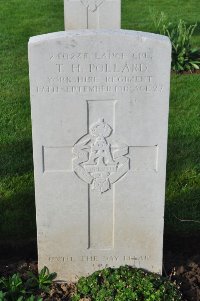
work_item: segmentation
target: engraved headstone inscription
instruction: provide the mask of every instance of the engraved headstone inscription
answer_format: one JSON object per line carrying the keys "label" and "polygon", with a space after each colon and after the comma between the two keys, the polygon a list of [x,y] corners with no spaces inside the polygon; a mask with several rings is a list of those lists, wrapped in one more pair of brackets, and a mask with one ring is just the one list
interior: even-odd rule
{"label": "engraved headstone inscription", "polygon": [[29,42],[29,57],[34,165],[39,267],[47,266],[58,274],[59,280],[76,280],[78,276],[86,275],[108,266],[115,267],[126,264],[160,273],[162,269],[163,223],[164,206],[169,94],[169,88],[171,49],[169,39],[160,35],[123,30],[80,30],[47,34],[31,38]]}
{"label": "engraved headstone inscription", "polygon": [[74,29],[121,29],[121,0],[64,0],[64,12],[65,26],[65,30]]}

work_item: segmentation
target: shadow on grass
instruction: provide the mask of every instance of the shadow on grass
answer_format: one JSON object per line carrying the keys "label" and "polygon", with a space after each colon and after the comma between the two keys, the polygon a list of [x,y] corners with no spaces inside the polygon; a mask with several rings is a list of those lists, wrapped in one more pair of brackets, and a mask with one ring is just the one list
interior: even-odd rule
{"label": "shadow on grass", "polygon": [[[200,231],[200,201],[199,203],[200,195],[200,160],[199,162],[200,140],[196,137],[180,137],[177,139],[169,139],[168,150],[167,176],[166,195],[165,217],[166,231],[169,233],[179,234],[177,233],[193,234]],[[193,221],[182,221],[180,220],[195,220]]]}
{"label": "shadow on grass", "polygon": [[28,241],[36,238],[35,204],[33,172],[32,151],[32,144],[30,139],[25,140],[10,144],[5,144],[1,146],[0,159],[0,210],[1,214],[0,219],[0,231],[1,235],[0,242],[0,246],[3,239],[3,245],[0,249],[4,250],[9,243],[18,245],[18,241],[24,240]]}
{"label": "shadow on grass", "polygon": [[0,158],[0,178],[5,177],[21,175],[28,172],[33,172],[33,168],[32,149],[32,141],[29,139],[27,139],[22,141],[18,141],[14,143],[1,145]]}
{"label": "shadow on grass", "polygon": [[34,194],[34,190],[30,186],[32,185],[27,185],[27,189],[22,189],[25,191],[18,192],[14,191],[14,193],[10,192],[11,195],[1,197],[0,202],[1,217],[0,222],[0,228],[1,238],[6,240],[13,239],[17,240],[31,237],[35,235],[35,213]]}
{"label": "shadow on grass", "polygon": [[172,234],[175,236],[180,235],[184,235],[186,236],[191,235],[195,235],[200,232],[200,204],[199,200],[200,192],[200,187],[195,187],[187,191],[183,191],[166,202],[165,211],[165,230],[167,234]]}
{"label": "shadow on grass", "polygon": [[199,158],[200,144],[200,137],[191,136],[187,137],[182,136],[177,138],[169,138],[168,141],[168,150],[167,171],[167,180],[170,180],[174,174],[182,174],[184,170],[188,168],[189,169],[194,168],[198,171],[200,172],[200,162]]}

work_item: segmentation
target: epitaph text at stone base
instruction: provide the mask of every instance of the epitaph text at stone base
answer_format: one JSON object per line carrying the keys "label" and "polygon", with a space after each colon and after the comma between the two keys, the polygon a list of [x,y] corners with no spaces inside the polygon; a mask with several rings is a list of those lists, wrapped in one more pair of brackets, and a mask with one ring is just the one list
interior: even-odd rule
{"label": "epitaph text at stone base", "polygon": [[165,184],[170,72],[171,48],[168,38],[153,34],[122,30],[88,31],[81,30],[49,34],[31,38],[29,44],[29,57],[34,163],[38,243],[39,267],[47,266],[58,274],[59,280],[75,280],[79,277],[108,266],[115,267],[126,264],[161,273],[162,267],[163,225]]}

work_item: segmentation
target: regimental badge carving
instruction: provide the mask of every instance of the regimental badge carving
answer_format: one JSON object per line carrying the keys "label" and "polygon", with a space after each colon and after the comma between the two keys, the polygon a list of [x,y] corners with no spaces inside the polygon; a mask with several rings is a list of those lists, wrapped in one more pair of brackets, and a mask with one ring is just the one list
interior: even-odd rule
{"label": "regimental badge carving", "polygon": [[92,12],[96,11],[97,9],[105,0],[81,0],[81,3]]}
{"label": "regimental badge carving", "polygon": [[73,163],[73,167],[74,171],[78,177],[87,183],[90,184],[92,189],[101,194],[112,188],[111,185],[117,181],[126,174],[129,169],[129,163],[130,159],[126,156],[128,153],[128,146],[124,144],[115,143],[111,144],[108,141],[108,137],[110,137],[113,130],[109,124],[105,123],[104,119],[100,119],[96,124],[92,124],[89,130],[89,134],[83,137],[74,145],[73,152],[74,156]]}

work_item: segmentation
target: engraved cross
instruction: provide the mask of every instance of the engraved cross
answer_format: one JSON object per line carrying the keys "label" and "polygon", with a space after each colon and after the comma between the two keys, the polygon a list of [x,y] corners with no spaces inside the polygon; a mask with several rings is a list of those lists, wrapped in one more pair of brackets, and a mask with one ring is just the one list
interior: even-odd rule
{"label": "engraved cross", "polygon": [[115,142],[115,110],[116,100],[87,100],[87,122],[88,128],[86,134],[77,141],[73,146],[57,147],[51,148],[45,147],[43,150],[44,172],[54,171],[67,172],[73,172],[83,181],[88,185],[88,249],[97,249],[106,250],[114,248],[115,232],[115,186],[122,177],[127,177],[131,165],[131,171],[138,172],[149,169],[156,173],[157,167],[158,148],[156,145],[150,146],[128,146],[120,141]]}

